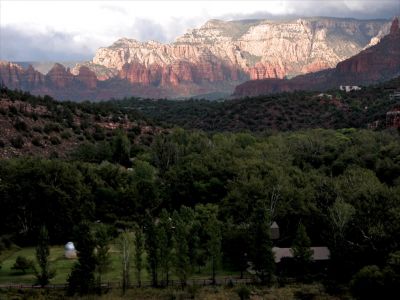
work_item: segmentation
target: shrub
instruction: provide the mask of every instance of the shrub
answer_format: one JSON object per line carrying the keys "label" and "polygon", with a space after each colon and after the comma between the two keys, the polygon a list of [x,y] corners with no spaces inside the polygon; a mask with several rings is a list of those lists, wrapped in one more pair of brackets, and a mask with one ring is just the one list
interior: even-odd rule
{"label": "shrub", "polygon": [[245,300],[250,299],[251,292],[249,288],[245,286],[241,286],[237,288],[236,291],[238,295],[241,300]]}
{"label": "shrub", "polygon": [[10,139],[11,144],[14,148],[18,148],[19,149],[23,147],[24,143],[24,141],[22,137],[21,136],[17,136]]}
{"label": "shrub", "polygon": [[0,148],[6,147],[5,146],[5,142],[2,140],[0,140]]}
{"label": "shrub", "polygon": [[59,156],[57,152],[56,151],[52,151],[49,156],[50,159],[55,159],[59,158]]}
{"label": "shrub", "polygon": [[49,123],[45,124],[45,125],[43,129],[44,132],[48,134],[52,132],[60,132],[62,129],[60,125],[56,123]]}
{"label": "shrub", "polygon": [[9,113],[12,115],[18,115],[18,111],[16,107],[14,106],[10,106],[9,109]]}
{"label": "shrub", "polygon": [[381,296],[383,292],[384,282],[384,277],[381,271],[378,266],[374,265],[369,265],[371,266],[366,266],[359,271],[354,275],[350,284],[350,288],[353,296],[357,299],[365,300],[372,299],[380,299],[380,294]]}
{"label": "shrub", "polygon": [[32,144],[39,147],[42,146],[40,137],[34,137],[32,140]]}
{"label": "shrub", "polygon": [[62,139],[68,139],[72,136],[70,132],[68,131],[63,131],[60,135]]}
{"label": "shrub", "polygon": [[19,270],[23,272],[25,274],[27,270],[33,268],[33,261],[26,258],[22,256],[18,256],[12,268],[14,270]]}
{"label": "shrub", "polygon": [[14,128],[19,131],[28,131],[28,126],[23,120],[17,119],[14,124]]}
{"label": "shrub", "polygon": [[[97,141],[104,140],[106,137],[104,130],[104,129],[98,126],[97,127],[96,125],[95,130],[93,134],[93,138]],[[86,132],[85,133],[86,135]]]}
{"label": "shrub", "polygon": [[34,126],[33,125],[32,130],[39,133],[42,133],[43,131],[42,127],[38,126]]}
{"label": "shrub", "polygon": [[62,142],[61,141],[57,136],[51,136],[50,138],[50,142],[54,145],[58,145]]}

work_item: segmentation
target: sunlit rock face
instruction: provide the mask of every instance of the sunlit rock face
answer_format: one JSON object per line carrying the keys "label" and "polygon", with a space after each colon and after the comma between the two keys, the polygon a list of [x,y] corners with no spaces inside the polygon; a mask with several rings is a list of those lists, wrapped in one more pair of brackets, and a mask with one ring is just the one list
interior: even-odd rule
{"label": "sunlit rock face", "polygon": [[253,80],[244,83],[237,86],[234,94],[239,97],[248,96],[253,96],[281,92],[288,92],[298,90],[324,90],[334,88],[339,88],[340,85],[366,85],[392,79],[400,75],[400,30],[398,18],[395,18],[391,24],[389,33],[380,39],[379,43],[364,50],[348,59],[342,61],[337,64],[335,68],[325,70],[315,73],[311,73],[295,77],[290,80],[275,79]]}
{"label": "sunlit rock face", "polygon": [[143,42],[126,38],[119,39],[109,47],[99,48],[91,61],[80,63],[70,69],[56,63],[47,74],[42,74],[31,68],[25,69],[7,62],[0,63],[0,79],[6,86],[26,90],[39,95],[47,94],[61,100],[102,100],[135,96],[150,98],[178,98],[215,93],[232,94],[236,86],[248,80],[281,79],[334,67],[340,62],[378,43],[390,30],[391,25],[389,20],[362,20],[331,18],[302,18],[287,20],[250,20],[232,21],[210,20],[200,27],[192,29],[169,44],[163,44],[156,41]]}
{"label": "sunlit rock face", "polygon": [[[168,78],[164,78],[163,83],[168,82],[175,84],[182,81],[198,82],[202,80],[215,81],[240,80],[241,76],[249,79],[282,78],[299,74],[317,71],[335,66],[339,62],[356,54],[364,48],[377,43],[381,37],[388,33],[390,28],[390,21],[362,21],[346,19],[324,18],[307,18],[285,21],[254,20],[250,21],[230,21],[210,20],[198,29],[192,29],[171,44],[163,44],[153,41],[145,42],[124,38],[116,41],[112,46],[98,49],[89,67],[94,70],[99,65],[112,70],[122,71],[122,77],[127,78],[132,82],[147,84],[158,84],[160,75],[149,76],[150,70],[163,74],[168,73]],[[165,67],[172,66],[185,66],[185,68],[175,68],[174,72],[166,72]]]}

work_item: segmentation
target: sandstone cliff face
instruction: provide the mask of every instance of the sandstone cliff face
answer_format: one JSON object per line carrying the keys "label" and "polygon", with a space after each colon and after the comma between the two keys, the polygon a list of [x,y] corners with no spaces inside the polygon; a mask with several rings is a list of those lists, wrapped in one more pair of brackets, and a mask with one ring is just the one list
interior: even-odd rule
{"label": "sandstone cliff face", "polygon": [[[211,20],[201,27],[190,31],[171,44],[163,44],[152,41],[143,43],[132,39],[122,38],[109,47],[98,49],[89,67],[96,72],[96,66],[103,66],[111,70],[119,71],[119,77],[126,78],[132,82],[153,85],[160,83],[170,82],[174,84],[183,77],[192,82],[207,81],[213,82],[230,80],[237,81],[248,79],[283,78],[333,67],[339,62],[356,54],[364,48],[379,40],[381,35],[389,31],[389,22],[383,21],[363,21],[327,18],[312,18],[287,21],[236,21],[228,22],[216,20]],[[159,82],[159,75],[155,76],[155,80],[150,79],[145,69],[154,68],[159,65],[163,75],[163,80]],[[171,66],[185,66],[182,70],[183,74],[170,71]],[[170,74],[171,78],[166,78],[166,74]],[[127,70],[133,74],[128,76]],[[130,67],[125,66],[130,63]]]}
{"label": "sandstone cliff face", "polygon": [[253,96],[272,93],[299,90],[323,90],[331,88],[336,88],[340,85],[360,85],[374,83],[381,81],[387,80],[400,75],[400,29],[397,17],[393,22],[390,29],[390,33],[381,39],[379,43],[362,51],[358,54],[337,64],[336,68],[329,69],[315,73],[297,76],[290,80],[271,80],[271,79],[248,81],[236,87],[234,95],[239,97],[248,96]]}
{"label": "sandstone cliff face", "polygon": [[[70,70],[57,63],[45,76],[31,68],[25,69],[9,63],[0,63],[0,78],[8,87],[25,89],[37,94],[49,94],[61,99],[103,99],[129,96],[154,97],[184,97],[215,92],[232,93],[235,86],[250,79],[280,79],[334,67],[340,62],[379,42],[390,29],[390,22],[383,20],[363,20],[324,18],[309,18],[303,19],[279,21],[260,20],[230,21],[210,20],[199,28],[192,29],[169,44],[162,44],[155,41],[141,42],[131,39],[123,38],[108,47],[98,49],[92,61],[78,64]],[[362,72],[367,67],[365,61],[361,60],[350,67],[343,66],[343,73],[348,68]]]}
{"label": "sandstone cliff face", "polygon": [[26,70],[16,64],[10,62],[0,61],[0,79],[3,84],[8,87],[15,89],[24,89],[28,90],[37,86],[44,84],[45,76],[38,71],[34,70],[32,66],[29,66]]}

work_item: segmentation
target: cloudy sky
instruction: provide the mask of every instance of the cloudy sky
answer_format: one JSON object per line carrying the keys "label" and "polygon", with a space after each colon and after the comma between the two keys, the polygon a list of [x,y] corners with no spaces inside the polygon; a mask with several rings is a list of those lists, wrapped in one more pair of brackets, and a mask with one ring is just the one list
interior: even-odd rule
{"label": "cloudy sky", "polygon": [[210,19],[219,19],[228,20],[256,18],[278,18],[284,16],[321,16],[350,17],[362,19],[377,18],[391,18],[395,15],[400,15],[400,0],[312,0],[270,1],[266,0],[250,1],[231,0],[221,1],[188,0],[174,1],[165,0],[155,1],[98,1],[94,0],[88,1],[71,0],[67,1],[53,0],[42,1],[32,0],[0,0],[0,59],[15,61],[57,61],[90,60],[98,47],[111,45],[117,38],[126,37],[133,38],[143,41],[151,39],[166,43],[172,41],[178,36],[184,33],[190,28],[198,27]]}

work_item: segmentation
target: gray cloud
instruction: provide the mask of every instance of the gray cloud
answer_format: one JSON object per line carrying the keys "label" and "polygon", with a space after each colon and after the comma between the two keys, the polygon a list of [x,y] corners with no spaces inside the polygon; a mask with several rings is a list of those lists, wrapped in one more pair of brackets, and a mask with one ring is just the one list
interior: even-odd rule
{"label": "gray cloud", "polygon": [[328,17],[349,18],[364,19],[389,19],[400,14],[400,0],[324,0],[309,0],[305,1],[301,0],[293,0],[291,1],[287,1],[290,12],[283,15],[272,14],[267,12],[260,11],[249,14],[229,14],[221,15],[220,18],[225,20],[246,19],[276,19],[298,17],[325,16]]}
{"label": "gray cloud", "polygon": [[84,45],[77,44],[74,40],[74,36],[65,33],[53,31],[49,31],[45,33],[37,33],[30,31],[23,31],[9,26],[0,27],[0,59],[14,61],[48,61],[61,60],[65,61],[76,60],[81,60],[92,59],[93,51]]}
{"label": "gray cloud", "polygon": [[165,30],[162,25],[155,22],[149,19],[137,18],[131,27],[131,37],[133,37],[141,41],[153,40],[161,42],[167,42],[167,37],[165,31]]}
{"label": "gray cloud", "polygon": [[[74,35],[49,29],[45,32],[35,32],[29,29],[9,26],[0,26],[0,59],[15,61],[56,61],[89,60],[93,57],[95,49],[101,46],[107,46],[104,40],[112,41],[122,37],[134,38],[141,41],[154,40],[165,43],[173,41],[176,37],[183,34],[190,28],[197,27],[205,22],[207,18],[214,18],[226,20],[249,19],[274,19],[313,16],[343,17],[347,18],[368,19],[382,18],[389,19],[396,15],[400,15],[400,0],[355,0],[351,1],[341,0],[329,1],[306,0],[287,1],[287,12],[283,15],[277,15],[261,11],[248,14],[224,14],[212,16],[207,16],[200,12],[198,16],[189,18],[175,18],[171,16],[170,21],[162,24],[156,20],[147,18],[136,18],[125,27],[116,27],[104,34],[106,38],[102,41],[91,38],[78,42]],[[105,4],[101,8],[113,14],[118,14],[126,17],[126,11],[119,6]]]}

